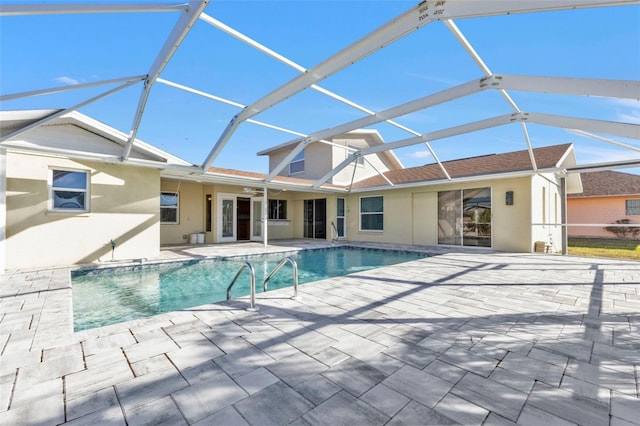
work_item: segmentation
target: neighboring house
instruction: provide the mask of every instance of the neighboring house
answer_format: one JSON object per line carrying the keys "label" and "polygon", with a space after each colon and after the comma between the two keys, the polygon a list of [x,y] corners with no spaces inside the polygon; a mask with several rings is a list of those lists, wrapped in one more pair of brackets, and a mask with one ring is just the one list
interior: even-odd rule
{"label": "neighboring house", "polygon": [[568,224],[589,224],[595,226],[568,226],[568,236],[577,237],[595,237],[616,238],[615,234],[605,230],[604,227],[609,224],[613,224],[619,220],[629,220],[629,223],[640,224],[640,175],[611,171],[600,171],[581,174],[583,189],[581,193],[571,194],[568,198]]}
{"label": "neighboring house", "polygon": [[[155,257],[161,245],[191,243],[195,234],[207,243],[294,238],[346,239],[352,241],[426,245],[481,246],[508,251],[531,252],[536,241],[552,243],[555,251],[561,249],[561,188],[563,169],[576,165],[572,144],[533,149],[538,172],[533,173],[528,150],[442,162],[452,182],[437,164],[404,169],[392,153],[369,154],[364,161],[335,175],[332,182],[314,186],[314,178],[325,175],[351,151],[384,143],[377,132],[368,130],[352,132],[325,142],[316,142],[306,147],[304,165],[293,160],[286,174],[266,183],[264,174],[215,167],[204,172],[198,167],[140,141],[134,143],[131,157],[124,162],[120,156],[128,136],[77,112],[65,115],[11,138],[0,145],[0,173],[6,164],[6,212],[6,229],[0,244],[8,269]],[[8,135],[45,117],[52,111],[2,112],[2,135]],[[269,156],[272,169],[294,146],[289,143],[261,153]],[[579,175],[567,176],[567,192],[581,191]]]}

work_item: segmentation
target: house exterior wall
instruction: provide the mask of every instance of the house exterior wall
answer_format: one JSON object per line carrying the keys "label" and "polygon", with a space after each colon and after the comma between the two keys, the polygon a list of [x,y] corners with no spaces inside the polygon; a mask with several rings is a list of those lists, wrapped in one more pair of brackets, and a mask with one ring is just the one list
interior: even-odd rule
{"label": "house exterior wall", "polygon": [[556,178],[553,174],[546,174],[542,175],[535,175],[531,181],[531,197],[532,237],[531,246],[537,241],[543,241],[552,245],[551,251],[556,252],[562,249],[561,245],[562,235],[561,199],[560,180]]}
{"label": "house exterior wall", "polygon": [[[111,239],[115,241],[114,259],[150,258],[159,256],[159,171],[154,169],[115,165],[86,161],[76,161],[48,156],[7,153],[7,202],[6,265],[8,269],[87,263],[112,260]],[[50,170],[55,168],[84,170],[90,173],[90,211],[86,213],[64,213],[48,211],[49,193],[48,181]]]}
{"label": "house exterior wall", "polygon": [[[321,178],[346,159],[349,153],[346,149],[331,145],[320,143],[313,143],[305,148],[305,167],[304,172],[290,175],[288,164],[278,175],[314,180]],[[377,174],[376,169],[382,172],[392,169],[384,154],[372,154],[367,156],[364,165],[358,165],[354,162],[333,176],[328,182],[340,185],[348,185],[353,181],[358,181]],[[368,142],[363,138],[354,137],[346,139],[336,139],[332,141],[339,145],[365,148],[369,146]],[[294,148],[288,148],[269,154],[269,170],[273,170]]]}
{"label": "house exterior wall", "polygon": [[[206,228],[204,226],[204,197],[206,193],[202,184],[183,181],[182,182],[162,180],[158,197],[161,192],[177,192],[179,196],[178,206],[179,210],[177,224],[161,223],[160,230],[160,244],[171,244],[188,243],[190,234],[204,232]],[[159,210],[159,203],[157,207]]]}
{"label": "house exterior wall", "polygon": [[[335,175],[329,183],[341,185],[348,185],[353,181],[359,181],[377,174],[376,169],[382,172],[388,171],[391,167],[384,158],[384,154],[371,154],[366,157],[364,164],[359,165],[353,162]],[[334,139],[333,142],[344,146],[348,145],[351,147],[365,148],[369,146],[368,142],[363,138],[354,137],[339,139]],[[331,168],[334,168],[344,161],[351,152],[339,147],[332,146],[332,164]],[[325,174],[330,171],[326,170]]]}
{"label": "house exterior wall", "polygon": [[[289,175],[289,167],[287,164],[279,174],[281,176],[290,176],[305,179],[317,179],[325,175],[328,171],[332,169],[331,161],[332,153],[332,146],[321,143],[312,143],[305,148],[305,157],[304,172]],[[293,149],[293,147],[274,152],[269,154],[269,171],[273,170]]]}
{"label": "house exterior wall", "polygon": [[[632,199],[640,199],[640,196],[627,195],[627,196],[585,197],[568,198],[568,223],[585,224],[611,224],[620,219],[628,219],[632,223],[640,223],[640,216],[627,216],[625,201]],[[585,237],[616,238],[614,234],[605,230],[603,226],[568,226],[568,235],[572,237]]]}
{"label": "house exterior wall", "polygon": [[[530,176],[510,179],[477,181],[464,183],[381,191],[362,194],[352,194],[347,197],[347,239],[354,241],[426,245],[438,245],[437,222],[438,218],[437,195],[438,191],[443,191],[490,187],[492,192],[492,241],[494,249],[507,251],[528,252],[532,251],[531,202],[531,190],[532,186]],[[384,231],[360,231],[359,206],[361,196],[383,195],[384,199]],[[505,205],[505,191],[514,191],[514,205]]]}

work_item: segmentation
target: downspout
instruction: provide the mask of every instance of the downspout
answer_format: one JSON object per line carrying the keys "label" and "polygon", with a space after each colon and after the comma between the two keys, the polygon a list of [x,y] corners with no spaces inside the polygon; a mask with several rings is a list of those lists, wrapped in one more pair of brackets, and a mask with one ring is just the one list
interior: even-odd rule
{"label": "downspout", "polygon": [[6,149],[0,147],[0,275],[4,274],[6,269],[6,224],[7,220],[6,197],[7,183],[6,185],[7,177],[7,172]]}
{"label": "downspout", "polygon": [[263,236],[263,241],[264,247],[268,247],[268,188],[265,186],[263,190],[263,206],[262,210]]}
{"label": "downspout", "polygon": [[566,172],[565,175],[560,178],[561,219],[561,233],[562,255],[568,255],[568,239],[567,216],[567,202],[566,179]]}

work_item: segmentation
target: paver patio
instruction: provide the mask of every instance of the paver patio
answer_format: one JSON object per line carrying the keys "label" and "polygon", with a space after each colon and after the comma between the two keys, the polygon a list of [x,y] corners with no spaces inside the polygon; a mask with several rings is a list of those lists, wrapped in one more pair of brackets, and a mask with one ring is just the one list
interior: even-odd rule
{"label": "paver patio", "polygon": [[[0,424],[147,424],[297,425],[498,424],[619,425],[640,424],[639,372],[640,360],[640,262],[594,259],[535,254],[512,254],[473,250],[450,252],[435,248],[415,247],[436,255],[418,260],[300,286],[301,299],[292,301],[290,288],[258,294],[258,312],[246,311],[246,298],[75,333],[72,329],[71,290],[68,268],[37,271],[18,271],[0,276]],[[211,250],[264,251],[258,244],[221,247],[173,248],[163,251],[162,258],[211,255]]]}

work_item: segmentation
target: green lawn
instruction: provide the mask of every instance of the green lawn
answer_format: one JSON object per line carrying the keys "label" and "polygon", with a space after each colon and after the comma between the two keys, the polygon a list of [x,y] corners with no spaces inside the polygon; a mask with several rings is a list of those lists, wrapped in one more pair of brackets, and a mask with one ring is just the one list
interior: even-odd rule
{"label": "green lawn", "polygon": [[640,260],[640,240],[617,239],[579,238],[569,238],[569,255],[593,257],[600,257],[626,259]]}

